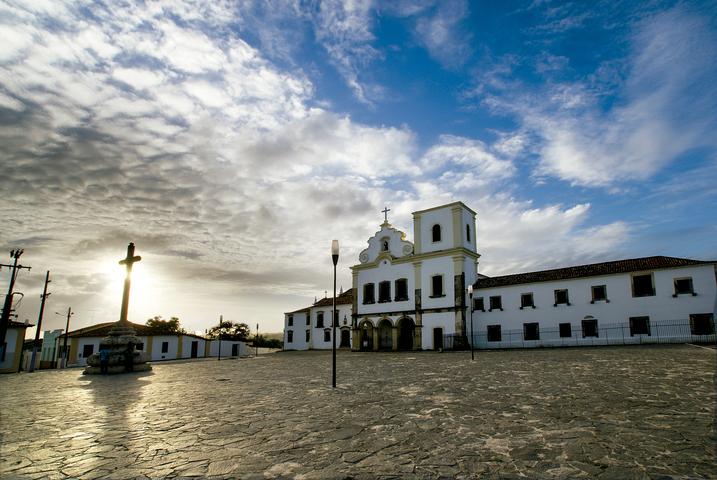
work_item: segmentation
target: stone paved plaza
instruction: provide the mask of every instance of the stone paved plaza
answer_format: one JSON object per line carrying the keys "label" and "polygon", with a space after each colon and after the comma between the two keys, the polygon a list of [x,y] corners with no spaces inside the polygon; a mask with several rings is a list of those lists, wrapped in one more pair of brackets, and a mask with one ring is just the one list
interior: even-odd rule
{"label": "stone paved plaza", "polygon": [[717,478],[715,451],[715,350],[686,345],[596,348],[477,352],[473,364],[468,353],[338,353],[339,389],[330,389],[330,352],[285,352],[249,359],[155,364],[152,373],[84,378],[77,369],[0,376],[0,478],[135,478],[196,477],[227,478],[478,478],[694,478]]}

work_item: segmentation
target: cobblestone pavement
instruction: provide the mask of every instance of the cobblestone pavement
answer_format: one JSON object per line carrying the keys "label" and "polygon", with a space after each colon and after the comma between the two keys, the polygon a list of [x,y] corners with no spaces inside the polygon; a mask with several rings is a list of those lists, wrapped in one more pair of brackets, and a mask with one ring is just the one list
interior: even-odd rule
{"label": "cobblestone pavement", "polygon": [[715,453],[715,350],[684,345],[477,352],[473,364],[468,353],[407,352],[382,354],[338,352],[338,389],[330,389],[330,352],[285,352],[252,359],[155,364],[153,373],[84,378],[77,369],[0,376],[0,477],[5,478],[153,478],[176,477],[251,478],[434,478],[438,477],[537,478],[573,477],[626,478],[700,478],[717,476]]}

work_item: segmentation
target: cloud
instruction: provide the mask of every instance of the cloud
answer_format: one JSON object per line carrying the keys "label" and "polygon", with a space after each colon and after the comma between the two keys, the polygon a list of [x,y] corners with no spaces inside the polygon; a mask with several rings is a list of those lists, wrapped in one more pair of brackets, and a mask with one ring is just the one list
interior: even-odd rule
{"label": "cloud", "polygon": [[452,0],[438,3],[433,13],[429,15],[424,15],[417,19],[415,30],[418,37],[430,55],[444,66],[451,68],[455,68],[465,64],[472,52],[471,47],[471,34],[465,30],[461,28],[461,23],[469,14],[468,4],[463,0]]}
{"label": "cloud", "polygon": [[717,65],[713,60],[717,52],[717,40],[704,19],[680,7],[649,17],[639,23],[632,38],[632,50],[627,60],[626,73],[617,86],[618,92],[610,102],[605,101],[604,92],[615,87],[615,70],[611,63],[601,66],[591,78],[571,83],[548,84],[537,92],[513,96],[489,94],[484,102],[496,112],[511,112],[520,122],[521,131],[538,137],[531,149],[540,156],[537,175],[553,176],[577,185],[602,186],[633,180],[646,180],[687,152],[702,147],[714,148],[717,144],[711,133],[717,124],[717,88],[712,80],[717,74]]}

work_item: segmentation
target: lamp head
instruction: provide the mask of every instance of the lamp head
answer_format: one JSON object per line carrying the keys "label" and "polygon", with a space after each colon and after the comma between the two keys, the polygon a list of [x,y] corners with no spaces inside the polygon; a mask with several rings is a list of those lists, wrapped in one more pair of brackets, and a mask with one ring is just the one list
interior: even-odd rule
{"label": "lamp head", "polygon": [[467,290],[468,294],[472,296],[473,292],[473,285],[469,285],[467,288]]}
{"label": "lamp head", "polygon": [[336,265],[338,260],[339,254],[339,244],[338,240],[334,239],[336,240],[332,240],[331,249],[332,258],[334,266]]}

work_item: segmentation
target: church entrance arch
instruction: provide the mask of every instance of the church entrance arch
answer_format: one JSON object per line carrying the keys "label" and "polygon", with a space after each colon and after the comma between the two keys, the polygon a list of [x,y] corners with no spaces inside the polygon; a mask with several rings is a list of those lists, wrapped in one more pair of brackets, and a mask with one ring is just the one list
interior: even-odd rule
{"label": "church entrance arch", "polygon": [[359,349],[362,351],[373,351],[373,335],[374,327],[370,321],[366,320],[361,324],[360,329],[360,345]]}
{"label": "church entrance arch", "polygon": [[341,331],[341,337],[340,344],[339,348],[350,348],[350,329],[348,328],[342,328]]}
{"label": "church entrance arch", "polygon": [[399,330],[398,337],[398,350],[413,350],[414,337],[415,331],[415,325],[412,319],[405,317],[401,319],[400,318],[398,326]]}
{"label": "church entrance arch", "polygon": [[379,322],[378,330],[379,336],[379,350],[392,350],[392,331],[393,327],[389,319],[384,319]]}

